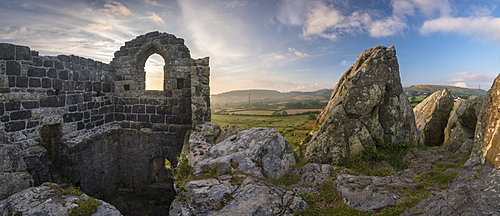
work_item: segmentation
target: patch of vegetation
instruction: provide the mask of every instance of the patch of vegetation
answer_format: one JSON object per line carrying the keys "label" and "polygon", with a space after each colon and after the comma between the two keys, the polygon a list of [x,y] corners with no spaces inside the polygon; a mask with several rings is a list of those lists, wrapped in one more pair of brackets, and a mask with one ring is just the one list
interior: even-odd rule
{"label": "patch of vegetation", "polygon": [[[441,190],[445,190],[458,173],[463,166],[466,161],[466,158],[456,163],[439,163],[435,165],[431,171],[424,173],[419,175],[414,178],[414,182],[418,184],[424,188],[437,186],[437,189]],[[450,168],[455,168],[455,172],[449,174],[445,174],[444,171]]]}
{"label": "patch of vegetation", "polygon": [[344,204],[342,198],[339,194],[336,188],[332,179],[330,178],[324,182],[318,194],[310,193],[305,194],[301,195],[304,200],[308,203],[309,209],[301,213],[305,216],[312,215],[310,216],[325,215],[343,215],[341,216],[350,215],[370,215],[370,212],[360,211],[355,209],[348,206]]}
{"label": "patch of vegetation", "polygon": [[178,164],[174,169],[174,181],[176,181],[177,185],[180,189],[183,189],[186,182],[187,183],[188,182],[188,178],[191,174],[191,167],[188,162],[187,154],[189,154],[187,152],[183,150],[179,156],[177,158]]}
{"label": "patch of vegetation", "polygon": [[65,195],[71,195],[80,196],[85,193],[81,191],[80,188],[81,187],[70,187],[65,190],[64,190],[62,194]]}
{"label": "patch of vegetation", "polygon": [[9,209],[7,213],[7,216],[22,216],[22,212],[16,212],[18,211],[14,212],[13,213],[12,209]]}
{"label": "patch of vegetation", "polygon": [[65,190],[60,186],[56,184],[46,183],[44,184],[42,185],[45,186],[46,186],[59,191],[62,192]]}
{"label": "patch of vegetation", "polygon": [[291,186],[296,184],[300,181],[301,175],[288,175],[288,174],[283,177],[284,178],[274,179],[266,179],[266,182],[276,185]]}
{"label": "patch of vegetation", "polygon": [[69,214],[69,216],[89,216],[97,212],[97,208],[102,204],[99,201],[92,197],[90,197],[81,202],[75,202],[77,201],[73,202],[78,205],[77,207],[73,208]]}
{"label": "patch of vegetation", "polygon": [[[374,148],[367,147],[360,154],[352,156],[346,161],[346,167],[351,168],[351,174],[360,174],[360,173],[373,176],[386,176],[390,175],[396,171],[402,170],[408,168],[408,163],[404,162],[403,158],[407,152],[408,149],[415,146],[413,144],[404,142],[399,144],[385,143],[379,139],[375,139],[376,141],[376,147]],[[380,163],[384,161],[391,165],[391,168],[376,169],[375,164]]]}
{"label": "patch of vegetation", "polygon": [[410,198],[410,200],[402,201],[398,202],[395,207],[389,207],[384,209],[376,215],[383,215],[385,216],[390,215],[394,215],[394,216],[403,214],[405,212],[409,209],[418,204],[421,200],[429,198],[431,192],[426,190],[418,189],[403,188],[399,188],[395,190],[399,192],[402,194],[406,197]]}

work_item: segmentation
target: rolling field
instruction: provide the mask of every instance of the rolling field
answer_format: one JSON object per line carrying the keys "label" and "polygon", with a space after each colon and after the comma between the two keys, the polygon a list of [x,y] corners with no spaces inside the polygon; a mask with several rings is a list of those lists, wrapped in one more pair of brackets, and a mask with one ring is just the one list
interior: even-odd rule
{"label": "rolling field", "polygon": [[236,129],[248,129],[254,127],[265,127],[274,128],[278,130],[284,137],[288,139],[291,145],[295,147],[301,143],[303,139],[305,139],[308,133],[313,129],[315,120],[310,120],[308,115],[275,116],[250,116],[228,115],[212,115],[212,122],[219,125],[224,129],[229,126],[232,125],[236,127]]}

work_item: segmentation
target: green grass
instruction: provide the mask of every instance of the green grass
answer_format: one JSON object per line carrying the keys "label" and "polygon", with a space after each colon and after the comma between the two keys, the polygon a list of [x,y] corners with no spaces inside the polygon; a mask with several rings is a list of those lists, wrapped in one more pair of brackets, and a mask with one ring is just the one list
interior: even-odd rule
{"label": "green grass", "polygon": [[84,194],[80,189],[79,187],[70,187],[65,190],[64,190],[62,194],[65,195],[69,195],[82,196],[80,195]]}
{"label": "green grass", "polygon": [[332,179],[327,179],[323,184],[318,194],[310,193],[301,195],[304,200],[309,204],[309,209],[300,214],[306,216],[331,215],[366,215],[370,215],[370,213],[364,211],[360,211],[350,207],[344,204],[342,198],[339,194],[336,188]]}
{"label": "green grass", "polygon": [[77,207],[73,208],[69,214],[69,216],[89,216],[97,212],[97,208],[102,204],[99,201],[92,197],[90,197],[81,202],[73,202],[78,205]]}
{"label": "green grass", "polygon": [[[390,175],[396,171],[402,170],[408,168],[408,164],[402,160],[407,151],[408,148],[413,147],[413,145],[409,143],[401,143],[396,145],[391,143],[384,143],[376,139],[376,148],[367,148],[363,150],[361,154],[352,156],[346,162],[345,166],[351,169],[351,174],[360,174],[360,173],[372,176],[386,176]],[[382,161],[386,162],[393,167],[389,169],[377,169],[373,166],[377,163]]]}

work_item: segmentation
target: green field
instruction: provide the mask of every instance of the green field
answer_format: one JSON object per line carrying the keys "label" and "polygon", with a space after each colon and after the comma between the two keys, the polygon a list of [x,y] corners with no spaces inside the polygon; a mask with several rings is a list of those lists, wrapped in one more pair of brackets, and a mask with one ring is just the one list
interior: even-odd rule
{"label": "green field", "polygon": [[293,147],[297,147],[302,141],[302,140],[306,138],[309,133],[313,129],[315,120],[309,119],[309,115],[301,115],[279,116],[251,116],[229,115],[212,115],[212,122],[219,125],[224,129],[231,125],[235,126],[238,129],[248,129],[254,127],[265,127],[274,128],[278,130],[284,137],[288,139],[290,143]]}

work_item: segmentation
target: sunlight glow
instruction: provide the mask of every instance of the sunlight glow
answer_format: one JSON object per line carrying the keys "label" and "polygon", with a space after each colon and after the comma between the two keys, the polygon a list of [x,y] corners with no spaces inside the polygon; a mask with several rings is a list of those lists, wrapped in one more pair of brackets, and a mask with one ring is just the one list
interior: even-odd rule
{"label": "sunlight glow", "polygon": [[165,65],[164,60],[161,56],[157,54],[152,54],[147,60],[144,68],[146,75],[146,90],[164,90],[163,88],[164,74],[164,67]]}

